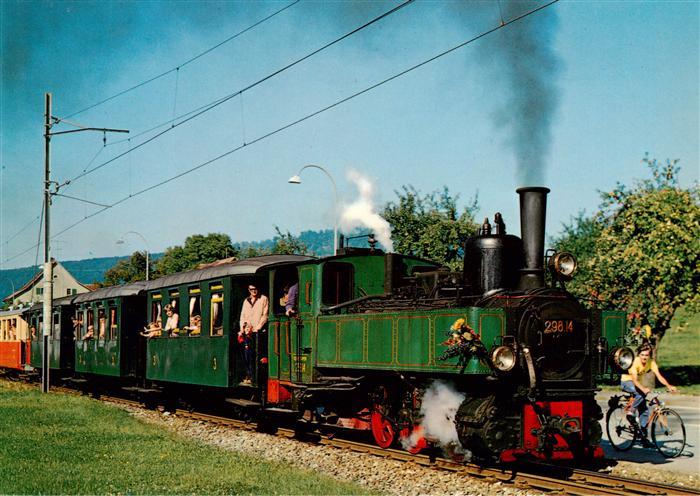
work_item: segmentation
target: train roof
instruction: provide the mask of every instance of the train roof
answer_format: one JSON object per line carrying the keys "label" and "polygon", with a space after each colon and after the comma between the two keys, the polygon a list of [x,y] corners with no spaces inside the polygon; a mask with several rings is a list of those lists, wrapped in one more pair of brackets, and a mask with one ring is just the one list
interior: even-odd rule
{"label": "train roof", "polygon": [[0,318],[5,317],[10,317],[20,315],[29,310],[29,307],[21,307],[23,308],[14,309],[10,310],[0,311]]}
{"label": "train roof", "polygon": [[253,257],[232,262],[188,271],[169,275],[160,278],[146,283],[146,290],[151,290],[191,283],[228,276],[247,276],[255,275],[259,270],[281,265],[294,265],[316,259],[315,257],[300,255],[265,255],[267,256]]}
{"label": "train roof", "polygon": [[73,297],[73,303],[80,303],[104,299],[120,297],[134,296],[144,291],[147,283],[145,282],[135,282],[123,285],[101,288],[91,292],[83,293]]}
{"label": "train roof", "polygon": [[[77,296],[71,295],[69,296],[65,296],[53,299],[53,306],[63,306],[70,305],[73,301],[73,300]],[[36,311],[43,308],[43,302],[39,302],[34,304],[30,307],[24,310],[32,311]]]}

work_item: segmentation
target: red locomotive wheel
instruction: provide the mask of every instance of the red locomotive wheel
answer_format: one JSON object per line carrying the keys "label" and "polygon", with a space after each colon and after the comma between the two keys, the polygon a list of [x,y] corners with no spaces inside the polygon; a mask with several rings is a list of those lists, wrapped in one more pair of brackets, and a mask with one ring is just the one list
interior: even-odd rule
{"label": "red locomotive wheel", "polygon": [[419,425],[415,425],[412,429],[408,427],[403,428],[399,433],[399,437],[405,450],[412,454],[417,454],[429,446],[423,434],[423,428]]}
{"label": "red locomotive wheel", "polygon": [[394,442],[396,433],[392,422],[383,415],[380,410],[381,409],[374,408],[371,415],[371,428],[376,444],[382,448],[389,448]]}
{"label": "red locomotive wheel", "polygon": [[388,390],[385,386],[380,386],[375,390],[371,416],[371,430],[376,443],[382,448],[389,448],[394,442],[396,438],[396,430],[392,421],[386,416],[389,412],[390,399]]}

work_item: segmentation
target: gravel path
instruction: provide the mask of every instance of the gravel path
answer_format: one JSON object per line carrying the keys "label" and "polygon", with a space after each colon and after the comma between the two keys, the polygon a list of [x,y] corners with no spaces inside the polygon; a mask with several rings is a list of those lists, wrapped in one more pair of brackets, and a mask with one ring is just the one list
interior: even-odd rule
{"label": "gravel path", "polygon": [[[477,479],[365,454],[355,453],[326,446],[305,444],[295,440],[285,439],[251,431],[239,430],[152,411],[118,405],[129,410],[134,417],[163,426],[185,437],[228,450],[237,451],[277,462],[281,461],[333,477],[342,481],[351,481],[378,493],[392,495],[528,495],[541,493],[519,489],[507,484],[497,483],[487,483]],[[620,462],[611,472],[617,475],[669,483],[687,487],[700,487],[698,476],[649,469],[630,462]]]}

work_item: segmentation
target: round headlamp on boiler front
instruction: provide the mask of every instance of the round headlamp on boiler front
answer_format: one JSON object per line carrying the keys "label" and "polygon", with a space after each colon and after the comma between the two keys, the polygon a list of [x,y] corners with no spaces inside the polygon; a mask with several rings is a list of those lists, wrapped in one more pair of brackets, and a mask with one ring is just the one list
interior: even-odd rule
{"label": "round headlamp on boiler front", "polygon": [[574,256],[568,252],[559,252],[550,257],[548,265],[550,270],[559,280],[567,281],[572,279],[578,265]]}
{"label": "round headlamp on boiler front", "polygon": [[499,346],[492,351],[491,360],[496,369],[501,372],[507,372],[513,369],[517,362],[517,358],[514,349],[509,346]]}
{"label": "round headlamp on boiler front", "polygon": [[631,367],[634,360],[634,352],[630,348],[626,347],[620,347],[614,349],[611,353],[610,357],[613,364],[617,366],[620,370],[627,371]]}

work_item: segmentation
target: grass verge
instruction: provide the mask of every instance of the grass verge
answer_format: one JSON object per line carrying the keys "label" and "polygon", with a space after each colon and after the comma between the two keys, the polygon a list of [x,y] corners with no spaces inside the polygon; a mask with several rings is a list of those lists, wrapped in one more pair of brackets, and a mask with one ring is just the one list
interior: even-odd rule
{"label": "grass verge", "polygon": [[662,368],[666,367],[689,366],[700,366],[700,313],[694,314],[690,314],[683,309],[679,309],[674,316],[670,328],[660,342],[657,361]]}
{"label": "grass verge", "polygon": [[43,395],[34,388],[0,380],[0,494],[366,494],[363,488],[309,472],[196,443],[137,420],[124,411],[87,398],[55,394]]}

